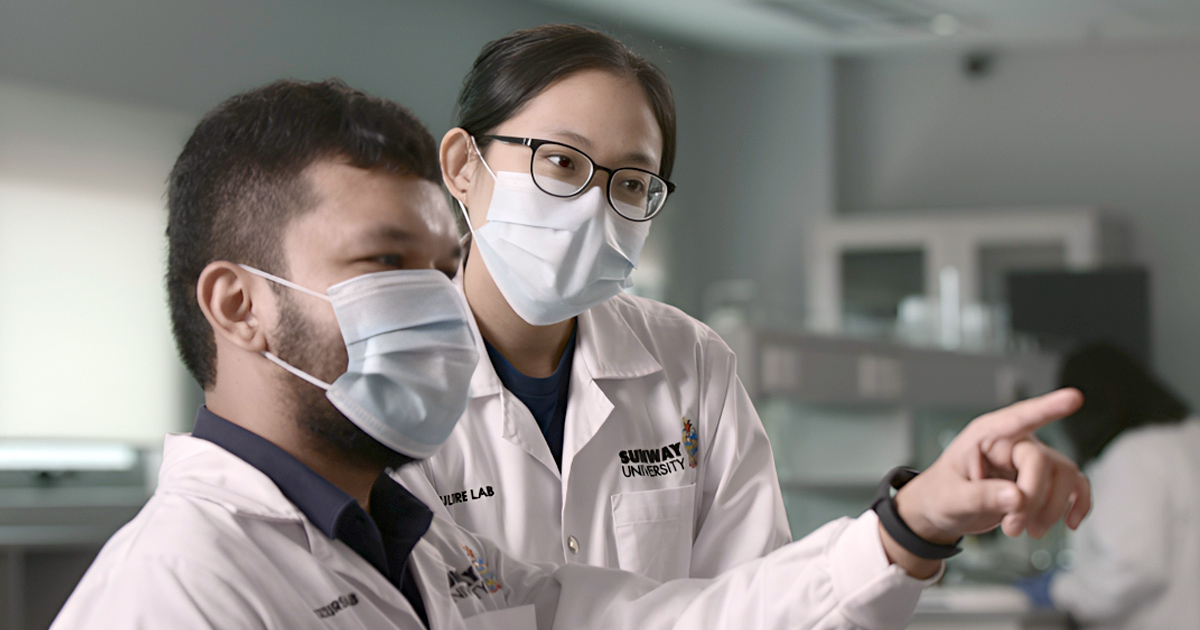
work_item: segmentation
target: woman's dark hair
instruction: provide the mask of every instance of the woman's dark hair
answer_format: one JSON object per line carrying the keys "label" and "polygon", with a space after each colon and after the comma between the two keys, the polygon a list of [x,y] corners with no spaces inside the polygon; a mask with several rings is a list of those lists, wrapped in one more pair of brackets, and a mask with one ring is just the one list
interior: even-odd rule
{"label": "woman's dark hair", "polygon": [[1075,448],[1077,464],[1082,467],[1099,456],[1105,447],[1123,431],[1144,425],[1178,423],[1190,414],[1188,406],[1159,381],[1138,361],[1114,346],[1099,343],[1085,346],[1075,351],[1066,358],[1060,372],[1061,385],[1081,389],[1085,399],[1083,407],[1073,415],[1063,420],[1063,428]]}
{"label": "woman's dark hair", "polygon": [[548,25],[515,32],[485,45],[465,79],[454,113],[455,124],[474,136],[482,149],[485,145],[482,137],[513,116],[530,100],[556,81],[583,70],[601,70],[634,78],[645,92],[663,136],[663,151],[659,175],[669,180],[675,159],[676,129],[675,105],[668,81],[662,71],[617,40],[601,32],[575,25]]}
{"label": "woman's dark hair", "polygon": [[351,88],[336,78],[320,82],[282,80],[233,96],[207,113],[193,131],[168,178],[168,263],[166,282],[175,340],[184,364],[203,388],[208,389],[216,380],[216,350],[213,332],[196,301],[196,285],[203,268],[212,261],[224,260],[251,265],[286,277],[281,235],[288,223],[316,206],[304,173],[306,167],[325,159],[342,160],[356,168],[409,175],[441,184],[435,141],[418,119],[402,105]]}

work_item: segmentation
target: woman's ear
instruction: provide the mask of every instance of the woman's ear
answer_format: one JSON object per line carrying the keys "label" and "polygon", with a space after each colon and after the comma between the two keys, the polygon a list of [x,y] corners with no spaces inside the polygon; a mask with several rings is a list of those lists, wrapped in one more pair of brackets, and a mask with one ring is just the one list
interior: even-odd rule
{"label": "woman's ear", "polygon": [[467,192],[471,184],[474,168],[470,168],[477,158],[470,136],[464,129],[457,127],[447,132],[443,138],[440,148],[440,159],[444,183],[449,191],[457,200],[465,205],[467,201]]}
{"label": "woman's ear", "polygon": [[248,352],[259,353],[267,349],[266,333],[262,325],[263,304],[256,305],[252,297],[251,283],[256,278],[237,265],[227,261],[213,261],[203,269],[197,282],[196,291],[197,302],[213,330],[214,336]]}

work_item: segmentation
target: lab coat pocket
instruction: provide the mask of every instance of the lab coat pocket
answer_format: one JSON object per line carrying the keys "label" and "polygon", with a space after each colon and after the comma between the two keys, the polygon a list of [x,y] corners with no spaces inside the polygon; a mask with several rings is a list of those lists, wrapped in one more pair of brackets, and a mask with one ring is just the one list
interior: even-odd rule
{"label": "lab coat pocket", "polygon": [[640,574],[659,581],[685,578],[689,576],[694,522],[695,484],[686,486],[616,494],[611,497],[613,520],[619,568]]}

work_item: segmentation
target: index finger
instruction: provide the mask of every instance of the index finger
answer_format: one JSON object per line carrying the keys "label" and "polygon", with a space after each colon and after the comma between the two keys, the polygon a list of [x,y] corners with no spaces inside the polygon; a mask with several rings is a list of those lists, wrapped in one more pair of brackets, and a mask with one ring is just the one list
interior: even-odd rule
{"label": "index finger", "polygon": [[981,417],[977,421],[980,429],[985,431],[991,439],[1009,439],[1014,440],[1024,438],[1038,429],[1073,413],[1079,409],[1083,402],[1082,392],[1073,388],[1064,388],[1044,395],[1019,402]]}

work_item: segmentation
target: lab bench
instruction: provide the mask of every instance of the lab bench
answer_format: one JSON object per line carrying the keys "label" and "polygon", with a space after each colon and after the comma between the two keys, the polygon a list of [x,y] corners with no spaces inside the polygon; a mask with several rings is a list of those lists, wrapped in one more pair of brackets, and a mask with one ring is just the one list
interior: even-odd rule
{"label": "lab bench", "polygon": [[918,612],[908,626],[908,630],[1068,630],[1070,627],[1067,614],[1055,611],[1007,612],[987,612],[944,611],[940,612]]}
{"label": "lab bench", "polygon": [[974,585],[938,586],[926,590],[923,594],[911,623],[906,627],[910,630],[1066,630],[1070,628],[1069,617],[1063,612],[1032,609],[1025,595],[1015,587],[997,584],[976,584]]}

